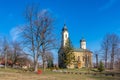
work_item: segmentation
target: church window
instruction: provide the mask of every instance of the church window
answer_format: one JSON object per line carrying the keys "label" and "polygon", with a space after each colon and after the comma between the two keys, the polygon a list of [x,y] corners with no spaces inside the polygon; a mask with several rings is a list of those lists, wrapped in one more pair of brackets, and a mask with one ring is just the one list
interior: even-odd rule
{"label": "church window", "polygon": [[78,61],[80,61],[80,56],[78,56]]}
{"label": "church window", "polygon": [[88,62],[89,64],[89,59],[90,57],[88,55]]}
{"label": "church window", "polygon": [[83,62],[84,60],[84,55],[83,57]]}
{"label": "church window", "polygon": [[67,34],[65,36],[67,39]]}

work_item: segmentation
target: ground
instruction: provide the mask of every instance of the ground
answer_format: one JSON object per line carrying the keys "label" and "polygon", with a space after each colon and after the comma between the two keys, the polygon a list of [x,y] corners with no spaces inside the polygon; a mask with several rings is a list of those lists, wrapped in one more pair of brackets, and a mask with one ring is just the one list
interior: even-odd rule
{"label": "ground", "polygon": [[[25,72],[18,70],[12,70],[14,69],[10,70],[11,69],[6,70],[0,69],[0,80],[120,80],[120,76],[119,78],[120,75],[110,76],[112,75],[107,76],[99,74],[96,75],[90,72],[92,74],[84,74],[88,71],[84,70],[79,70],[81,71],[77,70],[63,70],[66,71],[66,73],[60,72],[55,72],[48,70],[47,69],[44,73],[43,71],[42,74],[38,74],[33,72]],[[67,72],[75,72],[72,74]],[[79,73],[83,73],[82,74],[78,74]],[[74,73],[78,73],[76,74]]]}

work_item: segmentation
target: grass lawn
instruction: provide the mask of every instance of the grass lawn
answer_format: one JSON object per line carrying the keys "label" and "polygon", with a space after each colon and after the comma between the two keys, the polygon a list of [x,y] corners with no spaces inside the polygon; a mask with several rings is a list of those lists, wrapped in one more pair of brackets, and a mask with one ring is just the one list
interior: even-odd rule
{"label": "grass lawn", "polygon": [[3,70],[5,69],[0,69],[0,80],[120,80],[119,74],[118,76],[114,75],[116,76],[107,76],[100,74],[95,75],[91,74],[85,74],[83,73],[87,70],[76,70],[78,69],[74,70],[65,70],[68,71],[76,72],[80,72],[83,74],[71,74],[59,72],[53,72],[49,70],[47,70],[44,72],[41,73],[43,74],[39,74],[32,72],[25,72],[18,70],[13,69],[9,69]]}

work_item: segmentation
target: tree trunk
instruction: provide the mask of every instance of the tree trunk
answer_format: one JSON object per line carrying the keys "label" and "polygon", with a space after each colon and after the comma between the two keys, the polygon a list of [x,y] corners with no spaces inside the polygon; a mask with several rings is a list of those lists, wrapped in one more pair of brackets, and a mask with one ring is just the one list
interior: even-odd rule
{"label": "tree trunk", "polygon": [[110,69],[113,69],[114,61],[114,47],[112,47],[111,59],[111,62]]}
{"label": "tree trunk", "polygon": [[107,68],[107,57],[108,53],[107,55],[107,50],[106,48],[105,59],[105,68]]}
{"label": "tree trunk", "polygon": [[37,72],[38,70],[38,62],[36,61],[35,63],[34,72]]}
{"label": "tree trunk", "polygon": [[7,67],[7,54],[5,50],[5,70]]}
{"label": "tree trunk", "polygon": [[45,65],[46,59],[45,50],[45,46],[43,42],[42,47],[42,51],[43,49],[42,57],[43,65],[43,69],[45,72]]}
{"label": "tree trunk", "polygon": [[98,54],[96,54],[96,66],[98,69]]}
{"label": "tree trunk", "polygon": [[43,68],[44,72],[46,67],[45,66],[45,61],[43,59]]}
{"label": "tree trunk", "polygon": [[42,57],[43,69],[44,72],[45,70],[46,67],[45,66],[46,59],[45,61],[45,51],[43,49]]}
{"label": "tree trunk", "polygon": [[37,72],[38,70],[38,58],[37,54],[35,54],[34,63],[34,72]]}
{"label": "tree trunk", "polygon": [[107,59],[105,59],[105,68],[107,68]]}
{"label": "tree trunk", "polygon": [[120,71],[120,60],[118,63],[118,68]]}

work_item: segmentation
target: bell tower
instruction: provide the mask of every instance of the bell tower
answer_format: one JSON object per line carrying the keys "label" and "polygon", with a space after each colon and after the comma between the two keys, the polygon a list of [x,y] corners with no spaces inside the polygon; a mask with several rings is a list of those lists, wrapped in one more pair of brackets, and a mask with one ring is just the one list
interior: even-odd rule
{"label": "bell tower", "polygon": [[64,26],[62,30],[62,47],[65,47],[67,41],[69,37],[69,34],[65,23]]}
{"label": "bell tower", "polygon": [[86,49],[86,41],[83,37],[80,41],[80,48],[82,49]]}

